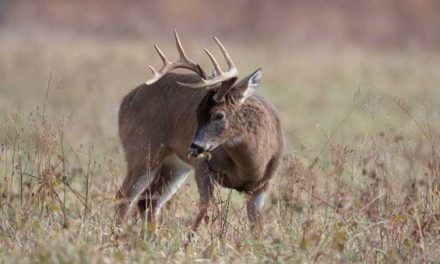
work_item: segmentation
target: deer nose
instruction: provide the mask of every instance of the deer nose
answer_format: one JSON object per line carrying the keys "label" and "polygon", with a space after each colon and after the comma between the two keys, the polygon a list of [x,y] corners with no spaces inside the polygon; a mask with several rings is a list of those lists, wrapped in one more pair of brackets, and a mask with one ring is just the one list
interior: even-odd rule
{"label": "deer nose", "polygon": [[191,157],[195,158],[197,157],[205,151],[204,148],[194,143],[192,143],[189,148],[188,152],[188,156]]}

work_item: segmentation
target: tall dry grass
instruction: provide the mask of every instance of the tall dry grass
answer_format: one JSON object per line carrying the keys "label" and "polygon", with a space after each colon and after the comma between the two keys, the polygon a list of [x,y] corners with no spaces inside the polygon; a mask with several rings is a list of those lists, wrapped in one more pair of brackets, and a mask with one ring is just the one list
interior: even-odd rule
{"label": "tall dry grass", "polygon": [[[157,237],[141,232],[139,216],[123,233],[116,244],[112,237],[114,226],[114,195],[125,174],[125,166],[118,139],[115,112],[122,96],[147,78],[146,61],[159,63],[148,43],[132,42],[70,41],[4,38],[0,42],[0,106],[1,110],[0,151],[1,202],[0,219],[0,262],[81,262],[100,263],[157,261],[166,262],[315,262],[437,262],[440,258],[439,111],[440,56],[418,51],[383,52],[353,48],[335,49],[328,47],[295,49],[281,46],[270,54],[264,46],[245,47],[236,43],[226,43],[243,74],[260,65],[264,70],[264,82],[259,92],[269,98],[280,110],[289,146],[281,171],[274,181],[264,211],[264,231],[261,238],[255,238],[248,230],[242,195],[220,188],[210,210],[210,217],[190,245],[184,248],[184,235],[197,203],[197,191],[191,178],[161,213]],[[209,65],[198,48],[201,44],[185,41],[189,53],[204,65]],[[174,47],[164,47],[170,54]]]}

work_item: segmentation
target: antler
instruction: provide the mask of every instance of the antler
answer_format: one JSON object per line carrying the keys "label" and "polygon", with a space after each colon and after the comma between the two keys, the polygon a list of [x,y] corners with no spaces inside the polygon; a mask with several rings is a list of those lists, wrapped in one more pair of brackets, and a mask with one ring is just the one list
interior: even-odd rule
{"label": "antler", "polygon": [[206,75],[202,68],[199,65],[188,58],[183,48],[179,37],[176,30],[174,30],[175,39],[178,52],[180,57],[178,61],[171,62],[167,59],[163,53],[157,45],[154,46],[160,57],[163,63],[162,68],[157,72],[150,64],[148,66],[154,75],[154,77],[146,82],[147,85],[151,85],[157,81],[162,77],[169,71],[173,69],[180,68],[185,68],[195,72],[203,79],[206,78]]}
{"label": "antler", "polygon": [[[215,73],[213,77],[207,79],[202,76],[200,82],[196,83],[185,83],[177,82],[181,85],[192,88],[205,88],[212,89],[213,87],[217,87],[217,85],[226,81],[231,81],[231,83],[235,82],[238,77],[239,73],[234,63],[226,50],[220,41],[215,37],[213,38],[219,47],[230,69],[226,72],[223,72],[220,67],[218,63],[212,54],[206,49],[204,49],[205,53],[207,54],[214,66]],[[226,91],[219,91],[222,95],[226,93]],[[218,95],[217,98],[221,98]]]}
{"label": "antler", "polygon": [[154,75],[154,77],[146,82],[147,86],[157,81],[169,71],[178,68],[185,68],[196,72],[201,78],[199,82],[195,83],[184,83],[178,82],[180,85],[192,88],[205,88],[209,90],[217,88],[224,82],[228,82],[228,84],[221,87],[216,93],[214,99],[218,101],[222,99],[232,86],[239,76],[239,72],[227,51],[220,41],[215,36],[214,39],[219,47],[228,65],[229,69],[227,72],[223,72],[215,57],[207,49],[203,49],[210,59],[214,67],[214,73],[211,78],[207,78],[205,72],[199,65],[188,58],[184,51],[176,30],[173,31],[175,36],[177,49],[180,56],[179,60],[172,62],[169,61],[156,44],[154,46],[164,64],[158,72],[150,65],[148,65]]}

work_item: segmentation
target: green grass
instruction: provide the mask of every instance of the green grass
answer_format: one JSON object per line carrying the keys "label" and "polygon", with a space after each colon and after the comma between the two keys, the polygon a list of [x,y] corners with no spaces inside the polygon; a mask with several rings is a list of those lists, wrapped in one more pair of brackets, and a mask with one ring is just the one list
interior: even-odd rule
{"label": "green grass", "polygon": [[[263,83],[259,93],[269,98],[280,111],[288,143],[288,150],[282,169],[274,181],[264,209],[264,233],[257,239],[249,232],[242,195],[224,189],[218,190],[208,223],[202,226],[193,242],[185,249],[184,236],[197,205],[197,191],[192,177],[162,211],[157,237],[152,238],[141,232],[139,217],[124,231],[117,243],[111,238],[114,227],[114,195],[125,174],[125,164],[117,136],[116,111],[123,95],[148,78],[147,63],[159,64],[150,43],[122,42],[37,40],[30,42],[12,38],[0,40],[0,178],[1,209],[0,214],[0,262],[9,263],[18,262],[99,263],[160,261],[169,262],[282,262],[434,262],[440,259],[440,223],[439,140],[440,56],[419,51],[374,51],[347,47],[334,50],[329,47],[301,49],[281,47],[269,53],[267,45],[248,47],[226,43],[242,74],[250,73],[255,67],[262,66],[264,71]],[[204,65],[209,65],[196,43],[186,43],[190,55]],[[164,46],[168,54],[174,52],[173,47]]]}

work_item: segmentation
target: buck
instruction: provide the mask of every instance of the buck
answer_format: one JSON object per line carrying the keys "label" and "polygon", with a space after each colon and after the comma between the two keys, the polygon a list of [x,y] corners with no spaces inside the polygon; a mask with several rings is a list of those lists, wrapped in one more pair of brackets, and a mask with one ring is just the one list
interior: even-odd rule
{"label": "buck", "polygon": [[[254,95],[262,76],[262,69],[258,70],[236,83],[239,74],[235,65],[225,48],[218,39],[214,38],[229,67],[229,71],[223,72],[215,58],[208,50],[204,49],[214,67],[213,75],[208,77],[200,66],[188,58],[175,30],[176,45],[180,56],[179,60],[172,62],[168,60],[158,46],[154,46],[163,63],[163,67],[158,71],[149,65],[154,77],[125,96],[120,106],[119,117],[119,133],[125,154],[127,165],[127,175],[116,196],[119,203],[117,210],[118,222],[125,220],[135,206],[153,224],[161,208],[181,186],[193,167],[200,197],[198,212],[192,222],[192,230],[196,230],[207,213],[215,184],[247,194],[247,212],[251,227],[261,222],[261,212],[269,182],[276,174],[284,149],[284,139],[277,110],[262,97]],[[191,74],[174,73],[170,71],[181,68],[194,72]]]}

